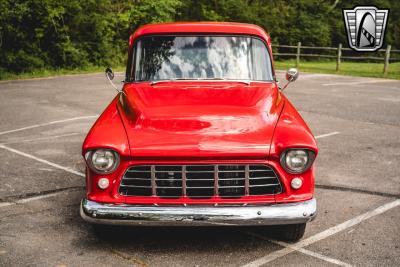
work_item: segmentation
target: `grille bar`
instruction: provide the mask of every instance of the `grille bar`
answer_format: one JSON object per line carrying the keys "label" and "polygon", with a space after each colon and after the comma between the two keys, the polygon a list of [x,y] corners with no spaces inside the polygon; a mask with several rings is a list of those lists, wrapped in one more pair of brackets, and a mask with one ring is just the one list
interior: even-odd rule
{"label": "grille bar", "polygon": [[184,197],[188,196],[187,195],[187,192],[186,173],[187,172],[186,167],[184,164],[182,167],[182,192]]}
{"label": "grille bar", "polygon": [[155,167],[153,164],[151,167],[151,182],[152,192],[152,196],[156,196],[157,194],[156,187],[156,183],[155,178],[156,180],[155,173]]}
{"label": "grille bar", "polygon": [[245,196],[272,195],[282,193],[282,187],[278,177],[275,172],[271,167],[266,165],[246,164],[214,164],[212,165],[142,165],[132,166],[126,171],[120,184],[119,193],[125,196],[149,196],[165,198],[179,198],[184,197],[205,199],[214,197],[229,198],[239,198]]}
{"label": "grille bar", "polygon": [[218,165],[214,165],[214,174],[213,172],[214,176],[214,194],[215,196],[219,196],[219,184],[218,179],[219,181],[218,172]]}
{"label": "grille bar", "polygon": [[248,196],[249,196],[249,175],[250,177],[249,172],[249,165],[246,165],[245,168],[245,195]]}

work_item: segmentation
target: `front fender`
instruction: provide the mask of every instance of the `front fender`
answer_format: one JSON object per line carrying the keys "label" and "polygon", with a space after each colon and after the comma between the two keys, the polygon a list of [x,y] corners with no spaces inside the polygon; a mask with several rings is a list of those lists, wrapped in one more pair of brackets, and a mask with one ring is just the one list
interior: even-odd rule
{"label": "front fender", "polygon": [[290,148],[306,148],[312,150],[317,156],[318,148],[315,139],[311,131],[301,116],[296,109],[290,102],[286,97],[282,96],[284,99],[285,103],[279,119],[277,123],[271,143],[270,148],[270,157],[275,159],[279,159],[280,155],[285,149]]}
{"label": "front fender", "polygon": [[[113,172],[109,174],[98,174],[90,169],[88,166],[86,169],[86,194],[88,199],[99,202],[118,203],[123,203],[125,199],[124,197],[119,195],[117,191],[119,177],[120,179],[126,167],[123,163],[127,161],[131,156],[129,143],[126,132],[117,108],[119,96],[116,96],[113,100],[100,116],[90,130],[82,146],[82,155],[84,156],[88,151],[99,148],[107,148],[112,149],[120,155],[121,159],[119,167]],[[104,177],[110,180],[110,187],[102,191],[97,185],[99,179]]]}
{"label": "front fender", "polygon": [[94,124],[86,137],[82,147],[82,153],[84,156],[87,151],[98,148],[109,148],[115,150],[120,156],[125,157],[130,157],[130,150],[129,143],[124,126],[118,111],[117,106],[119,96],[116,96],[113,100],[100,116]]}
{"label": "front fender", "polygon": [[[271,162],[270,162],[280,175],[282,183],[285,189],[283,193],[275,196],[277,203],[293,202],[309,200],[313,197],[315,172],[314,163],[306,172],[299,174],[290,174],[283,169],[280,163],[280,156],[282,152],[289,148],[304,148],[312,150],[317,156],[318,150],[317,145],[314,137],[311,131],[293,105],[283,96],[285,104],[275,129],[270,148],[270,154]],[[302,187],[298,189],[293,189],[290,184],[292,179],[296,177],[302,179],[303,183]]]}

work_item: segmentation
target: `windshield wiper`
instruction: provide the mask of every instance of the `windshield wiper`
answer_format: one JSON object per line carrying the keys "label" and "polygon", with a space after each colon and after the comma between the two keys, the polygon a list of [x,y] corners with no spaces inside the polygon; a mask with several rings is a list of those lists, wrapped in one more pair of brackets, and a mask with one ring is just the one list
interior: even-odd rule
{"label": "windshield wiper", "polygon": [[233,79],[229,79],[221,77],[215,77],[211,78],[200,78],[197,80],[214,80],[225,81],[234,82],[243,83],[249,85],[250,85],[250,80],[245,80]]}
{"label": "windshield wiper", "polygon": [[207,78],[203,80],[212,80],[232,82],[239,83],[243,83],[249,85],[250,85],[250,80],[244,80],[230,79],[218,77],[213,77],[215,78]]}
{"label": "windshield wiper", "polygon": [[183,81],[213,81],[213,80],[234,82],[243,83],[247,85],[250,85],[250,80],[242,80],[228,79],[220,77],[215,77],[211,78],[175,78],[171,79],[159,80],[151,81],[150,84],[152,85],[164,82]]}
{"label": "windshield wiper", "polygon": [[157,80],[150,81],[150,85],[152,85],[163,82],[169,82],[178,81],[193,80],[197,80],[199,79],[187,78],[173,78],[173,79]]}
{"label": "windshield wiper", "polygon": [[214,77],[210,78],[197,78],[200,80],[228,80],[226,78],[220,77]]}

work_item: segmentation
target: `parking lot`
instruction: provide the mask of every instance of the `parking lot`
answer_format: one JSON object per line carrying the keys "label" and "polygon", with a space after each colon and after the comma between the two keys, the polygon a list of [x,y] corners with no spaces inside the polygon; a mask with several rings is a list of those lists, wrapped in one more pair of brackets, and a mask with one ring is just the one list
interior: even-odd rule
{"label": "parking lot", "polygon": [[[76,75],[28,80],[0,82],[0,266],[260,266],[265,265],[288,266],[351,266],[400,266],[400,81],[380,79],[304,73],[284,92],[304,117],[317,139],[320,150],[317,160],[316,195],[318,202],[318,217],[307,226],[305,237],[299,243],[289,244],[274,240],[270,230],[261,228],[228,228],[222,227],[190,228],[119,228],[110,233],[97,233],[79,217],[79,203],[84,194],[84,165],[80,147],[93,122],[116,94],[102,74]],[[123,80],[120,74],[116,80]]]}

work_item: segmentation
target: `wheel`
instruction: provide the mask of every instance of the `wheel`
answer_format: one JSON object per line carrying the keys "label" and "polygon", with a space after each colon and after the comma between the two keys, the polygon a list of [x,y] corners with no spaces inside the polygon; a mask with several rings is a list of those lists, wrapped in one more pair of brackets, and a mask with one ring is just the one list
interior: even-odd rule
{"label": "wheel", "polygon": [[301,223],[303,224],[298,224],[280,225],[276,227],[276,237],[284,241],[292,242],[296,242],[301,239],[304,235],[306,226],[306,223]]}

